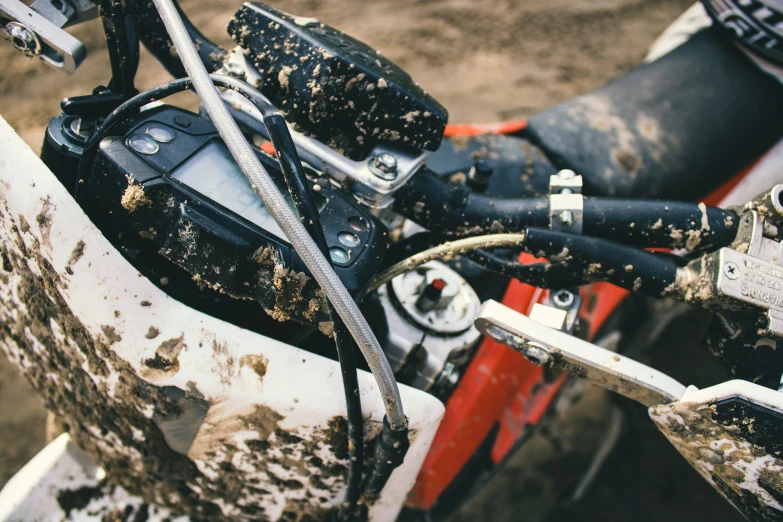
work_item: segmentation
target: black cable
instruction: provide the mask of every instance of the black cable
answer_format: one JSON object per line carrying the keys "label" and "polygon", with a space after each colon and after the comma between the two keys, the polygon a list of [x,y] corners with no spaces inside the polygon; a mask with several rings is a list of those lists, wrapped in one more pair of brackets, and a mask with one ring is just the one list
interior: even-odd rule
{"label": "black cable", "polygon": [[[686,247],[690,250],[704,250],[730,244],[736,236],[739,220],[735,212],[694,203],[647,200],[621,200],[585,197],[584,201],[583,234],[617,241],[636,246],[671,248]],[[518,232],[528,226],[548,228],[550,221],[549,197],[514,197],[491,195],[475,192],[463,185],[451,184],[429,171],[424,171],[411,178],[395,195],[394,209],[398,212],[426,228],[452,238],[503,232]]]}
{"label": "black cable", "polygon": [[[521,263],[515,259],[504,257],[498,253],[496,249],[478,249],[473,251],[461,254],[486,270],[500,275],[517,279],[522,282],[543,288],[559,288],[589,284],[594,281],[568,266],[546,262],[538,262],[527,264]],[[444,238],[429,232],[421,232],[401,240],[389,249],[384,259],[380,273],[409,257],[438,245],[444,242]]]}
{"label": "black cable", "polygon": [[[184,68],[174,49],[173,44],[159,15],[152,2],[148,0],[126,0],[127,9],[137,22],[137,30],[142,43],[173,77],[178,78],[186,76]],[[225,50],[204,36],[190,21],[175,2],[177,8],[189,34],[196,45],[199,56],[209,72],[214,72],[220,68],[227,54]]]}
{"label": "black cable", "polygon": [[[298,156],[295,146],[283,117],[267,99],[252,92],[240,92],[253,103],[263,116],[263,122],[274,148],[290,193],[304,225],[326,258],[330,259],[329,249],[321,224],[316,202]],[[363,460],[363,420],[354,347],[352,338],[344,322],[330,304],[329,314],[333,327],[333,334],[342,375],[347,409],[348,448],[349,458],[347,484],[344,517],[350,517],[361,495]]]}
{"label": "black cable", "polygon": [[691,251],[704,250],[731,244],[738,232],[739,218],[734,211],[688,202],[632,199],[596,198],[585,197],[584,202],[584,234],[607,238],[627,244],[643,247],[655,247],[686,248]]}
{"label": "black cable", "polygon": [[[568,288],[600,281],[606,281],[621,287],[653,297],[660,297],[667,288],[675,282],[679,265],[677,256],[656,253],[599,238],[565,233],[529,226],[524,232],[524,238],[517,243],[525,252],[549,261],[524,264],[500,257],[490,251],[479,248],[472,250],[458,250],[464,255],[489,270],[518,279],[523,282],[540,288]],[[456,246],[445,248],[443,244],[414,253],[379,274],[376,279],[386,280],[396,272],[395,268],[401,264],[411,264],[413,257],[420,257],[423,253],[440,248],[447,252],[455,252]],[[426,240],[426,236],[411,243],[419,245]],[[481,240],[482,236],[477,236],[473,239]]]}
{"label": "black cable", "polygon": [[541,288],[562,288],[585,285],[595,281],[582,272],[564,264],[541,262],[525,264],[515,260],[501,257],[490,250],[477,250],[464,255],[472,261],[478,264],[487,270],[498,274],[517,279],[522,282]]}
{"label": "black cable", "polygon": [[[385,415],[382,430],[376,442],[373,465],[362,488],[363,450],[363,423],[352,339],[344,323],[330,307],[330,314],[334,327],[334,333],[346,396],[349,442],[349,458],[348,487],[344,509],[340,510],[339,517],[345,521],[364,517],[365,506],[359,508],[358,503],[360,493],[370,502],[378,498],[394,470],[401,465],[410,445],[407,426],[401,429],[393,429]],[[265,97],[237,80],[226,78],[229,86],[250,100],[262,114],[264,124],[274,147],[291,192],[299,197],[300,216],[318,219],[317,208],[299,160],[296,149],[283,117]],[[327,244],[320,225],[314,237],[324,256],[330,259]]]}
{"label": "black cable", "polygon": [[[134,45],[132,39],[136,37],[136,32],[127,25],[128,19],[123,3],[115,0],[100,0],[100,11],[109,54],[112,76],[108,86],[111,91],[124,97],[128,98],[136,94],[136,90],[134,86],[134,78],[138,62],[133,53]],[[135,47],[139,46],[137,41]]]}
{"label": "black cable", "polygon": [[[661,297],[665,289],[675,282],[678,268],[677,262],[670,256],[661,255],[607,240],[581,235],[570,234],[528,226],[522,246],[525,251],[537,257],[544,257],[572,272],[576,272],[589,281],[607,281],[618,286],[653,297]],[[531,283],[540,286],[540,280]]]}
{"label": "black cable", "polygon": [[394,210],[426,228],[452,238],[495,233],[523,231],[526,226],[538,226],[545,227],[549,225],[549,199],[545,197],[522,198],[488,195],[472,191],[469,187],[459,184],[452,184],[442,179],[432,172],[426,170],[415,175],[395,193]]}
{"label": "black cable", "polygon": [[[298,157],[297,152],[283,117],[267,99],[238,80],[211,76],[215,85],[235,90],[251,101],[264,117],[263,121],[275,149],[279,163],[296,208],[304,225],[324,255],[329,259],[328,246],[321,225],[317,206]],[[346,401],[349,448],[349,460],[346,498],[347,512],[351,512],[359,499],[361,492],[363,461],[363,420],[358,383],[357,368],[352,338],[346,326],[330,305],[329,312],[342,376]],[[79,179],[86,179],[92,166],[98,144],[113,126],[139,111],[147,103],[193,88],[190,78],[182,78],[149,90],[132,98],[113,111],[91,137],[87,145],[79,167]]]}

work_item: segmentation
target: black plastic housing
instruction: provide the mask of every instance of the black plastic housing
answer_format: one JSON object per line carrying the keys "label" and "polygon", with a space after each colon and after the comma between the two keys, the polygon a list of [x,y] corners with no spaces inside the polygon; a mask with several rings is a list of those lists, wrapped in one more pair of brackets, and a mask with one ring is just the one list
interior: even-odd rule
{"label": "black plastic housing", "polygon": [[[118,230],[120,246],[124,252],[145,252],[160,256],[184,270],[199,284],[233,297],[254,299],[281,318],[317,324],[328,319],[312,277],[303,279],[286,270],[309,274],[301,259],[288,242],[200,193],[173,176],[177,168],[204,151],[208,145],[222,142],[210,120],[175,107],[164,106],[143,112],[131,121],[117,127],[101,141],[90,179],[80,180],[77,201],[90,210],[106,235],[108,230]],[[356,296],[362,293],[380,265],[386,244],[386,229],[379,221],[337,190],[325,179],[315,177],[307,182],[317,186],[320,218],[328,246],[346,249],[337,236],[342,232],[351,232],[360,242],[352,248],[349,262],[335,266],[336,272],[351,293]],[[128,145],[129,137],[143,134],[150,123],[165,126],[177,135],[171,142],[159,144],[159,153],[146,155],[135,152]],[[258,155],[263,165],[285,192],[285,186],[276,159],[259,151]],[[138,187],[141,204],[131,205],[122,199]],[[364,225],[359,229],[351,227],[349,220],[360,220]],[[311,299],[319,300],[319,307],[308,308]]]}
{"label": "black plastic housing", "polygon": [[75,190],[79,163],[87,141],[84,137],[73,132],[70,124],[78,117],[62,114],[49,122],[41,150],[41,158],[44,163],[72,195]]}
{"label": "black plastic housing", "polygon": [[375,143],[382,142],[418,149],[436,150],[441,142],[448,117],[447,110],[422,89],[405,71],[365,44],[314,19],[296,17],[259,3],[244,3],[229,24],[228,30],[264,78],[259,88],[299,131],[309,135],[355,159],[364,158]]}

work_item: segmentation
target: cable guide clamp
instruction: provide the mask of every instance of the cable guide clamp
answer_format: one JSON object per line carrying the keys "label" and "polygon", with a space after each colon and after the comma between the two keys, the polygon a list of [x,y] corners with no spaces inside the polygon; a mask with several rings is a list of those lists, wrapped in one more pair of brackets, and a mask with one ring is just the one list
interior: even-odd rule
{"label": "cable guide clamp", "polygon": [[584,215],[582,189],[583,183],[581,175],[576,175],[573,170],[565,169],[550,177],[550,228],[555,231],[582,234]]}

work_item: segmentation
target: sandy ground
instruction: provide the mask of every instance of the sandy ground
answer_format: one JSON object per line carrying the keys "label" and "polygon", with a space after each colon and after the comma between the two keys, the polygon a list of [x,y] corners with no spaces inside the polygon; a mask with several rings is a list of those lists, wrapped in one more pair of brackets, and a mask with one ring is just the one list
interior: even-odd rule
{"label": "sandy ground", "polygon": [[[268,3],[297,14],[316,17],[376,47],[406,70],[450,110],[451,122],[485,122],[523,118],[570,97],[589,90],[634,67],[645,54],[650,42],[693,0],[343,0],[275,0]],[[620,457],[611,457],[597,488],[591,488],[588,499],[565,511],[564,520],[647,520],[669,518],[675,520],[706,520],[711,519],[730,520],[730,508],[687,511],[691,496],[675,494],[672,482],[685,478],[690,491],[709,505],[716,499],[660,437],[640,424],[626,422]],[[38,151],[48,119],[58,114],[61,98],[84,93],[108,81],[108,60],[99,21],[93,21],[71,30],[88,47],[88,60],[71,79],[23,57],[6,44],[0,44],[0,114],[14,126],[32,148]],[[44,445],[45,412],[37,397],[5,361],[0,359],[0,432],[5,435],[0,443],[0,486]],[[457,517],[467,521],[491,512],[496,520],[538,519],[538,515],[526,511],[537,492],[536,476],[548,473],[552,481],[568,480],[558,459],[544,460],[540,467],[529,469],[522,455],[508,464],[510,471],[492,481],[492,487]],[[224,29],[230,15],[240,2],[224,0],[182,0],[183,7],[206,34],[225,45],[231,45]],[[167,74],[144,52],[137,84],[141,90],[168,80]],[[647,481],[638,479],[649,451],[659,452],[673,468]],[[603,425],[589,419],[571,430],[577,448],[580,435]],[[538,453],[552,451],[552,436],[538,439],[530,446]],[[647,504],[660,507],[663,502],[665,509],[647,509]],[[606,397],[600,395],[591,400],[606,402]]]}

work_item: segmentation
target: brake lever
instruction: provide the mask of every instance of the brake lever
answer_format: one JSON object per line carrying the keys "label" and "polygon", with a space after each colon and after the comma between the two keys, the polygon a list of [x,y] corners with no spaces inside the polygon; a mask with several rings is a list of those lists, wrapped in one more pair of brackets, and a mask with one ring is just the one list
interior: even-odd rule
{"label": "brake lever", "polygon": [[673,402],[682,397],[686,390],[685,386],[661,372],[643,364],[563,332],[558,327],[559,319],[554,311],[543,305],[535,304],[529,318],[495,301],[490,300],[484,303],[475,321],[476,328],[485,335],[520,352],[536,365],[550,365],[554,368],[587,380],[593,384],[620,394],[648,406]]}
{"label": "brake lever", "polygon": [[485,335],[520,352],[534,364],[550,366],[637,401],[645,405],[653,422],[688,462],[731,503],[750,520],[783,520],[783,394],[748,381],[733,380],[700,390],[693,386],[685,386],[660,371],[560,331],[564,319],[560,311],[541,305],[534,305],[530,318],[495,301],[486,301],[475,321],[476,328]]}

